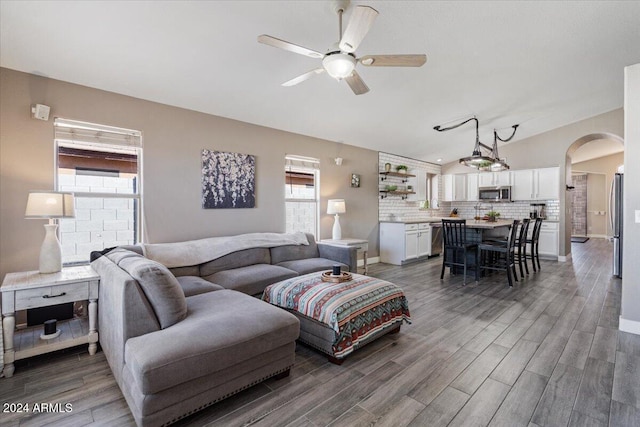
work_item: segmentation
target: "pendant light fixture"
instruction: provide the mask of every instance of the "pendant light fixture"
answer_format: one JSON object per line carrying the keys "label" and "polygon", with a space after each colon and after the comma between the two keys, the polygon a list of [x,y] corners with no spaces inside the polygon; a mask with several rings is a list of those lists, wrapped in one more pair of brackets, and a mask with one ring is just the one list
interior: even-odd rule
{"label": "pendant light fixture", "polygon": [[[497,141],[508,142],[514,137],[518,124],[514,125],[512,134],[508,139],[503,139],[499,137],[496,130],[494,128],[494,142],[492,148],[480,142],[479,135],[479,122],[475,116],[455,125],[447,127],[435,126],[434,130],[441,132],[448,131],[459,127],[471,121],[475,121],[476,131],[476,137],[475,146],[471,156],[461,158],[458,163],[483,171],[500,171],[510,169],[505,159],[501,159],[498,154],[498,150]],[[487,154],[483,154],[482,149],[486,150]]]}

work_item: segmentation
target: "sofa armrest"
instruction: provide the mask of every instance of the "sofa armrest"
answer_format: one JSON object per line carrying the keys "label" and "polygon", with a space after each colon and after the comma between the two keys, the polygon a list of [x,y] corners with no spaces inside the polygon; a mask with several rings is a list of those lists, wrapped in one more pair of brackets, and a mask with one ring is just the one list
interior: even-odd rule
{"label": "sofa armrest", "polygon": [[159,325],[147,300],[137,282],[127,273],[106,257],[102,256],[91,263],[92,268],[100,275],[98,320],[99,341],[116,379],[120,385],[124,358],[125,343],[129,338],[160,330]]}
{"label": "sofa armrest", "polygon": [[349,272],[357,272],[357,247],[343,247],[324,244],[319,242],[317,245],[320,257],[343,263],[349,266]]}

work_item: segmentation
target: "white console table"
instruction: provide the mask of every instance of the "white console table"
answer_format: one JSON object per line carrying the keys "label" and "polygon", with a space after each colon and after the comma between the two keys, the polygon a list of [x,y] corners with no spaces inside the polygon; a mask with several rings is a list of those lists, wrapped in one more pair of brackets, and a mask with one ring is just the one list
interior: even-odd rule
{"label": "white console table", "polygon": [[334,246],[347,247],[356,247],[358,252],[363,253],[364,274],[367,275],[367,262],[368,244],[367,240],[351,238],[344,238],[339,240],[327,239],[322,240],[319,242],[326,244]]}
{"label": "white console table", "polygon": [[[2,323],[4,338],[4,377],[11,377],[14,372],[14,361],[66,348],[88,343],[91,356],[96,353],[98,340],[97,323],[97,308],[99,276],[90,266],[68,267],[57,273],[41,274],[37,271],[10,273],[6,275],[0,289],[2,296]],[[85,300],[89,300],[88,317],[81,317],[57,322],[57,327],[60,333],[56,338],[44,340],[39,337],[43,329],[42,325],[15,330],[15,311]]]}

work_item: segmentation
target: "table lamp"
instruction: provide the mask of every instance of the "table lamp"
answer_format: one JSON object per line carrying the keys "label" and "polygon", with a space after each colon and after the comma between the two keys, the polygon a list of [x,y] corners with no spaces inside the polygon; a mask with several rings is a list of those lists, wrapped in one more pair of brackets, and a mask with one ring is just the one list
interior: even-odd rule
{"label": "table lamp", "polygon": [[49,191],[34,191],[29,193],[25,214],[25,218],[30,219],[49,219],[49,223],[44,225],[45,229],[45,237],[41,249],[39,261],[39,269],[40,273],[53,273],[61,271],[62,267],[61,252],[61,246],[56,233],[57,225],[53,220],[59,218],[75,218],[74,197],[73,193],[69,193]]}
{"label": "table lamp", "polygon": [[335,214],[335,219],[332,232],[332,240],[341,240],[341,229],[339,221],[339,214],[346,213],[346,208],[344,199],[328,199],[327,214]]}

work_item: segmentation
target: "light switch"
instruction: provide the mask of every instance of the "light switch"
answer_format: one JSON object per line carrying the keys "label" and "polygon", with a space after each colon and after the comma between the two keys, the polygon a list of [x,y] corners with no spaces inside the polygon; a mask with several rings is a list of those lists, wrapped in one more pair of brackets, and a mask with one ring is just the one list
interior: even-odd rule
{"label": "light switch", "polygon": [[635,210],[635,221],[636,223],[640,223],[640,210]]}

